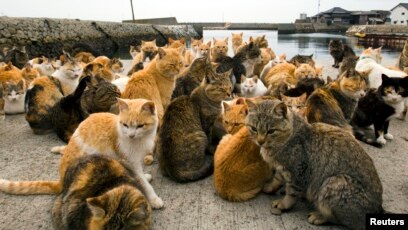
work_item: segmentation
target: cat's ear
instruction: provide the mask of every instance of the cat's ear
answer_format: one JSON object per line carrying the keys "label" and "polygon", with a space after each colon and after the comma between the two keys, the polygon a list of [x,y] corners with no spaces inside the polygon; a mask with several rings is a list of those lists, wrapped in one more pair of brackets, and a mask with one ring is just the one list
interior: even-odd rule
{"label": "cat's ear", "polygon": [[119,109],[121,112],[127,110],[129,106],[128,105],[125,100],[121,99],[122,98],[117,98],[118,105]]}
{"label": "cat's ear", "polygon": [[241,75],[241,83],[245,81],[246,79],[245,75]]}
{"label": "cat's ear", "polygon": [[213,36],[213,42],[214,46],[217,41]]}
{"label": "cat's ear", "polygon": [[27,63],[24,65],[24,69],[25,68],[27,72],[31,71],[31,64],[29,63]]}
{"label": "cat's ear", "polygon": [[153,115],[157,114],[156,113],[156,108],[154,102],[150,101],[147,102],[142,105],[142,110],[146,111]]}
{"label": "cat's ear", "polygon": [[313,56],[313,54],[312,54],[308,57],[312,58]]}
{"label": "cat's ear", "polygon": [[273,113],[276,117],[281,118],[287,118],[287,115],[288,111],[287,107],[285,103],[282,102],[275,106],[275,107],[273,111]]}
{"label": "cat's ear", "polygon": [[26,88],[25,87],[25,81],[26,80],[22,79],[18,82],[17,86],[22,89]]}
{"label": "cat's ear", "polygon": [[198,40],[202,43],[204,42],[204,38],[202,36],[202,38]]}
{"label": "cat's ear", "polygon": [[307,98],[307,93],[306,92],[302,94],[299,98],[301,102],[306,102]]}
{"label": "cat's ear", "polygon": [[248,106],[249,111],[254,110],[256,110],[258,107],[256,103],[250,99],[245,99],[245,102]]}
{"label": "cat's ear", "polygon": [[224,41],[227,45],[228,43],[229,37],[228,39],[228,37],[224,39]]}
{"label": "cat's ear", "polygon": [[282,60],[286,60],[287,57],[285,53],[283,54],[282,54],[278,57]]}
{"label": "cat's ear", "polygon": [[374,50],[378,53],[381,53],[382,49],[382,46],[378,47],[380,48],[378,48]]}
{"label": "cat's ear", "polygon": [[159,59],[162,59],[165,55],[166,57],[166,52],[163,48],[159,47],[158,49]]}
{"label": "cat's ear", "polygon": [[211,43],[212,43],[210,40],[208,43],[207,41],[207,46],[211,47]]}
{"label": "cat's ear", "polygon": [[222,109],[223,113],[225,113],[231,109],[231,107],[227,102],[223,101],[222,102]]}
{"label": "cat's ear", "polygon": [[255,83],[259,83],[258,82],[259,79],[257,75],[253,75],[252,79]]}
{"label": "cat's ear", "polygon": [[180,40],[181,43],[184,44],[185,44],[186,39],[184,38],[186,37],[182,37]]}
{"label": "cat's ear", "polygon": [[254,40],[252,36],[249,37],[249,42],[253,42]]}
{"label": "cat's ear", "polygon": [[242,105],[247,104],[245,102],[245,98],[241,97],[240,97],[236,99],[236,103],[234,104],[238,105]]}
{"label": "cat's ear", "polygon": [[381,75],[382,81],[383,82],[388,82],[390,79],[387,75],[383,74]]}
{"label": "cat's ear", "polygon": [[174,38],[173,40],[170,36],[168,39],[168,43],[171,44],[174,42]]}
{"label": "cat's ear", "polygon": [[86,199],[87,205],[91,212],[93,217],[96,218],[100,219],[104,218],[106,214],[104,209],[103,208],[104,204],[100,201],[98,197],[93,197],[95,198],[88,198]]}
{"label": "cat's ear", "polygon": [[241,38],[243,36],[243,32],[241,32],[240,34]]}

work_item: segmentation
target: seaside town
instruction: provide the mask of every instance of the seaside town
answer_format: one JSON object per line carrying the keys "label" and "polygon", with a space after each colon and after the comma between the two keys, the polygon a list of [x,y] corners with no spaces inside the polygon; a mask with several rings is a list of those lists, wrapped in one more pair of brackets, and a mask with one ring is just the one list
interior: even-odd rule
{"label": "seaside town", "polygon": [[19,17],[0,10],[0,230],[51,229],[129,230],[134,229],[288,229],[406,229],[408,219],[408,3],[388,4],[389,8],[377,9],[370,6],[360,10],[337,6],[323,9],[319,0],[317,14],[298,12],[298,18],[288,23],[268,21],[251,23],[224,20],[224,12],[221,21],[181,21],[177,15],[167,17],[135,18],[134,3],[130,0],[129,15],[122,22],[49,17]]}

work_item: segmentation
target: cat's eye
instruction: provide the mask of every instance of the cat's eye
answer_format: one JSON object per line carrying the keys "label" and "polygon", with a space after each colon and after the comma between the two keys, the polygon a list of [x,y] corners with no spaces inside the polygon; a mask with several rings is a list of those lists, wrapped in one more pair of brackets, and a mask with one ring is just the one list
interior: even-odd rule
{"label": "cat's eye", "polygon": [[271,129],[267,131],[267,134],[270,135],[276,132],[276,129]]}
{"label": "cat's eye", "polygon": [[125,127],[128,128],[128,125],[124,123],[121,124]]}
{"label": "cat's eye", "polygon": [[142,128],[146,125],[144,124],[140,124],[136,127],[138,128]]}
{"label": "cat's eye", "polygon": [[255,132],[257,132],[257,129],[255,127],[251,126],[249,126],[250,131]]}

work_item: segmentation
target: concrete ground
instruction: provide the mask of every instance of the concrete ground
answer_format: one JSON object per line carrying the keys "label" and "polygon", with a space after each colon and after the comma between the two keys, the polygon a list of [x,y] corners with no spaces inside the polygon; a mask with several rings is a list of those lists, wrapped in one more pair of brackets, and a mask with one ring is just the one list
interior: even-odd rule
{"label": "concrete ground", "polygon": [[[271,200],[279,197],[262,194],[252,200],[241,203],[226,202],[217,196],[212,184],[212,177],[197,182],[185,184],[178,184],[162,176],[158,170],[157,161],[152,166],[146,167],[146,171],[150,171],[153,176],[152,184],[158,195],[165,201],[165,209],[153,211],[153,229],[289,229],[345,229],[338,226],[314,226],[307,223],[307,215],[310,210],[303,201],[298,202],[292,210],[279,216],[271,215],[270,210]],[[50,153],[50,147],[63,144],[55,134],[41,135],[34,135],[25,120],[23,115],[6,116],[5,121],[0,121],[0,178],[12,180],[58,180],[58,165],[60,156]],[[363,144],[364,148],[373,159],[383,184],[383,206],[388,212],[408,213],[408,121],[392,120],[389,132],[394,135],[395,139],[386,144],[385,148],[379,149]],[[55,197],[46,195],[32,196],[17,196],[0,193],[0,230],[52,229],[51,216],[51,210]]]}

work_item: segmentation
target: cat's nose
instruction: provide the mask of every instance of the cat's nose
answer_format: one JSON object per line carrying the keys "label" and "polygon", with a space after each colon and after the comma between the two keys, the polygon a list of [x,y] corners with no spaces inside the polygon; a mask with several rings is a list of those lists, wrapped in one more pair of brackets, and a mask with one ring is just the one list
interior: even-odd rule
{"label": "cat's nose", "polygon": [[129,138],[134,138],[135,136],[135,134],[131,134],[130,133]]}
{"label": "cat's nose", "polygon": [[261,146],[265,143],[265,137],[263,136],[258,136],[257,139],[258,144]]}

